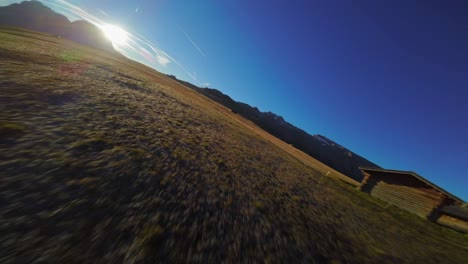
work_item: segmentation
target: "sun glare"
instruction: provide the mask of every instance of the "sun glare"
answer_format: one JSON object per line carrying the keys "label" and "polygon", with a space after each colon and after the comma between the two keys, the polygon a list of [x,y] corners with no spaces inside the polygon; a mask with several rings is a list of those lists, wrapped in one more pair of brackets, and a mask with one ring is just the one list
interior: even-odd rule
{"label": "sun glare", "polygon": [[124,30],[121,28],[117,26],[107,24],[102,27],[102,29],[106,37],[115,45],[119,45],[126,44],[126,42],[128,38],[128,33]]}

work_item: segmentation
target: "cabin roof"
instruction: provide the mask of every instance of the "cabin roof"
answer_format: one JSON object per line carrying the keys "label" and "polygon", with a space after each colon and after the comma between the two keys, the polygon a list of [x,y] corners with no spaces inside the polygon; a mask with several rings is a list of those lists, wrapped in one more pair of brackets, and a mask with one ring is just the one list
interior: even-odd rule
{"label": "cabin roof", "polygon": [[440,187],[426,179],[416,173],[411,171],[407,171],[391,170],[377,168],[359,167],[361,171],[370,173],[375,172],[379,172],[398,175],[410,177],[413,177],[422,182],[423,182],[428,185],[446,195],[457,202],[463,203],[463,200],[457,197]]}
{"label": "cabin roof", "polygon": [[468,209],[463,208],[459,206],[451,205],[447,206],[444,206],[444,207],[440,209],[440,211],[448,215],[457,217],[461,218],[465,220],[468,220]]}

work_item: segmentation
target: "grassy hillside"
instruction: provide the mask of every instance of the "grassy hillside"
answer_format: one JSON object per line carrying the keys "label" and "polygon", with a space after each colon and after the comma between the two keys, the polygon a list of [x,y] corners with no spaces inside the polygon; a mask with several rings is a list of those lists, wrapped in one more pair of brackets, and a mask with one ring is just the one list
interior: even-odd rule
{"label": "grassy hillside", "polygon": [[217,102],[231,110],[232,112],[240,115],[279,139],[302,151],[311,157],[349,177],[350,180],[359,182],[363,179],[363,175],[359,167],[367,167],[380,168],[378,165],[362,157],[348,149],[329,139],[321,135],[312,135],[288,122],[281,117],[271,112],[261,112],[257,107],[253,107],[245,103],[235,101],[230,97],[215,89],[209,88],[200,88],[188,82],[178,79],[172,75],[167,76]]}
{"label": "grassy hillside", "polygon": [[462,263],[468,259],[468,237],[389,207],[324,174],[329,168],[270,136],[256,126],[218,104],[158,72],[124,58],[87,48],[55,37],[3,27],[0,32],[0,165],[0,262],[5,263],[181,263],[257,262],[274,263]]}

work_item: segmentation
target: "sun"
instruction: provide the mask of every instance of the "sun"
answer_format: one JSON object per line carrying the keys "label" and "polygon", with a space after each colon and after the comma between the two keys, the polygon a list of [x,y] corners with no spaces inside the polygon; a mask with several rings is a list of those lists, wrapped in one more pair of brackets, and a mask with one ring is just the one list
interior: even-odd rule
{"label": "sun", "polygon": [[106,37],[115,45],[119,45],[126,44],[126,43],[128,39],[128,33],[120,27],[113,25],[108,24],[101,27]]}

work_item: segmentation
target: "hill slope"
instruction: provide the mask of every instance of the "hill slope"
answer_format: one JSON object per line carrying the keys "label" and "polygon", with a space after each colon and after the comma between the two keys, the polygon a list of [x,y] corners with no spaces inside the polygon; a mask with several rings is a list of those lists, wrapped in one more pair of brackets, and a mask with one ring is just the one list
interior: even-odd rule
{"label": "hill slope", "polygon": [[241,102],[236,102],[230,97],[215,89],[209,88],[201,88],[187,82],[177,79],[175,76],[167,75],[175,80],[225,106],[235,113],[237,113],[242,116],[253,122],[261,128],[289,144],[290,144],[325,164],[351,178],[359,182],[362,180],[363,175],[358,167],[369,167],[380,168],[378,165],[358,155],[350,150],[327,138],[321,135],[311,135],[299,128],[285,121],[282,117],[270,112],[262,112],[257,108]]}
{"label": "hill slope", "polygon": [[69,39],[79,43],[91,46],[95,48],[101,49],[113,52],[114,50],[111,43],[104,35],[100,29],[88,22],[79,20],[77,21],[71,22],[64,16],[55,12],[38,1],[25,1],[18,4],[14,4],[0,8],[0,25],[6,25],[19,27],[37,31],[47,33]]}
{"label": "hill slope", "polygon": [[259,136],[260,128],[240,126],[241,118],[196,92],[157,72],[132,61],[47,35],[17,29],[1,28],[0,34],[0,66],[0,231],[0,258],[3,263],[29,263],[40,260],[46,263],[178,263],[263,262],[312,263],[342,262],[355,263],[462,263],[468,258],[468,247],[465,236],[392,208],[327,177],[305,165],[294,156]]}
{"label": "hill slope", "polygon": [[[270,112],[260,112],[257,108],[241,102],[237,102],[233,100],[228,96],[215,89],[205,88],[200,88],[190,83],[178,79],[174,76],[169,76],[175,80],[214,100],[251,121],[271,134],[301,150],[325,164],[358,182],[362,181],[362,174],[358,167],[380,167],[342,146],[321,135],[311,135],[287,122],[282,117]],[[56,13],[38,1],[29,1],[4,7],[0,7],[0,24],[17,26],[64,37],[82,44],[88,45],[93,47],[110,51],[114,51],[110,42],[105,38],[100,30],[90,23],[83,21],[77,21],[70,23],[66,17]]]}

